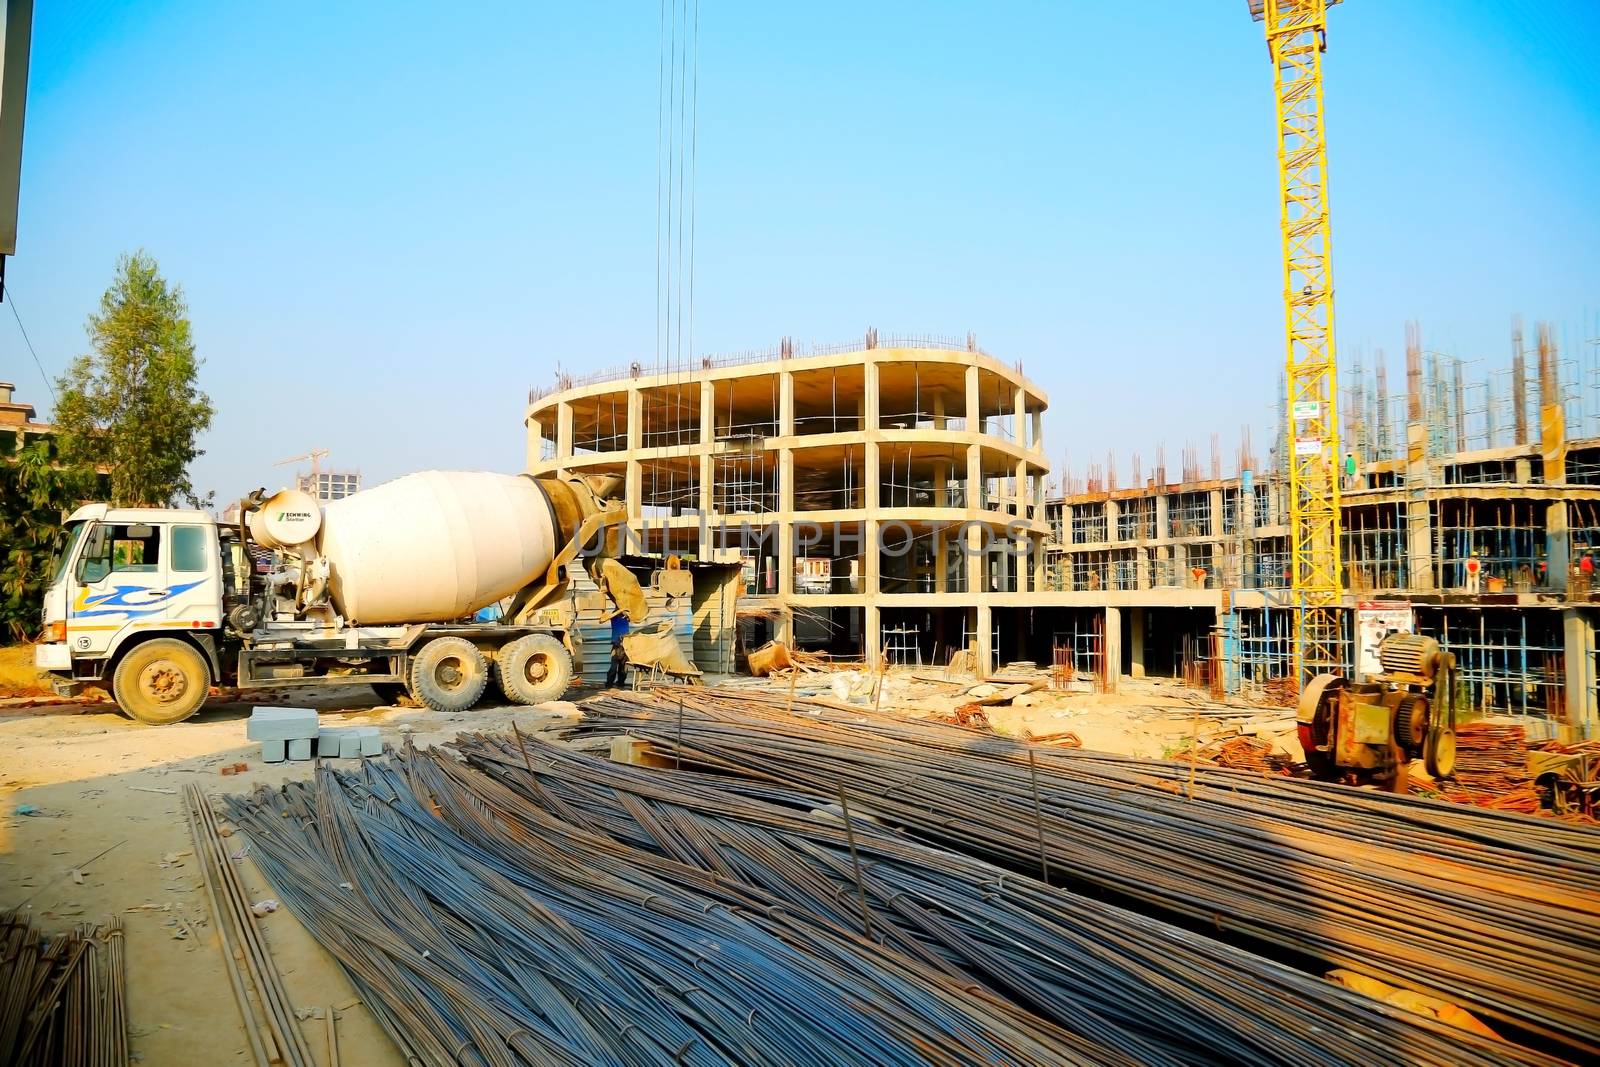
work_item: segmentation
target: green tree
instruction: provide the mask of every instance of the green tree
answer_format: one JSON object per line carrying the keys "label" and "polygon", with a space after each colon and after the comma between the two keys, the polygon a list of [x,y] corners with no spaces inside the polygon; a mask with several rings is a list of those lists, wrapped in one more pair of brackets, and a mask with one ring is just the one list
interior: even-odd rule
{"label": "green tree", "polygon": [[188,474],[189,463],[203,452],[195,446],[198,435],[210,426],[214,410],[208,397],[196,387],[198,361],[181,288],[165,281],[155,260],[142,250],[119,258],[116,278],[101,298],[99,310],[88,317],[86,328],[94,351],[76,358],[59,382],[55,414],[63,459],[70,465],[109,468],[111,503],[121,506],[209,505],[211,496],[197,497]]}
{"label": "green tree", "polygon": [[53,553],[62,546],[64,513],[95,493],[95,476],[87,468],[62,465],[54,461],[48,439],[36,439],[15,453],[0,458],[0,633],[21,640],[39,631],[42,593],[50,578],[49,568]]}

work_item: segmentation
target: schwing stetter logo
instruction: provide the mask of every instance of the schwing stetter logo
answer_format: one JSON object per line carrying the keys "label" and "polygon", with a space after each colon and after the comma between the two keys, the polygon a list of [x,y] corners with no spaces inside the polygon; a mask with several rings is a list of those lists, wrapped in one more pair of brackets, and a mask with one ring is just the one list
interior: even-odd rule
{"label": "schwing stetter logo", "polygon": [[130,585],[116,586],[109,592],[93,594],[87,589],[81,591],[73,604],[72,617],[120,616],[134,618],[157,614],[165,604],[181,594],[204,584],[205,579],[194,582],[173,586],[163,590],[152,590],[147,587]]}

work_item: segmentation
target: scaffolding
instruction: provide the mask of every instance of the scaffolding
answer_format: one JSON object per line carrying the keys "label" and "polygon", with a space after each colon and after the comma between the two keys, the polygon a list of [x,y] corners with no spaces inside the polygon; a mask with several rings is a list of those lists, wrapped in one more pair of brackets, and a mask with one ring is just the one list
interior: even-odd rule
{"label": "scaffolding", "polygon": [[1116,539],[1123,542],[1153,540],[1156,536],[1156,515],[1155,498],[1147,496],[1118,501],[1118,509],[1116,525]]}
{"label": "scaffolding", "polygon": [[1100,503],[1080,503],[1071,505],[1071,532],[1073,544],[1103,543],[1107,541],[1106,507]]}
{"label": "scaffolding", "polygon": [[1168,527],[1170,536],[1175,538],[1211,536],[1211,505],[1209,492],[1186,492],[1168,495]]}
{"label": "scaffolding", "polygon": [[1074,613],[1071,629],[1057,630],[1052,634],[1052,658],[1051,687],[1058,690],[1068,690],[1073,683],[1086,676],[1095,692],[1106,691],[1105,639],[1105,620],[1103,611],[1089,612],[1087,624],[1079,614]]}
{"label": "scaffolding", "polygon": [[775,472],[770,470],[767,450],[759,448],[753,448],[741,452],[715,457],[714,504],[715,510],[722,515],[776,513],[779,509],[779,494]]}
{"label": "scaffolding", "polygon": [[1565,714],[1565,653],[1558,612],[1520,611],[1484,611],[1463,612],[1417,606],[1419,632],[1437,639],[1442,648],[1455,654],[1459,706],[1487,713],[1502,713],[1559,719]]}
{"label": "scaffolding", "polygon": [[1405,506],[1398,503],[1346,507],[1342,532],[1349,588],[1354,592],[1362,593],[1380,590],[1399,590],[1407,588],[1407,527]]}
{"label": "scaffolding", "polygon": [[1430,504],[1435,540],[1435,587],[1446,590],[1469,588],[1467,561],[1476,556],[1481,569],[1480,592],[1531,591],[1545,567],[1547,544],[1542,502],[1523,500],[1444,500]]}
{"label": "scaffolding", "polygon": [[921,632],[915,627],[904,626],[900,627],[884,627],[881,632],[884,644],[883,653],[887,662],[892,665],[921,667],[923,663],[921,647]]}

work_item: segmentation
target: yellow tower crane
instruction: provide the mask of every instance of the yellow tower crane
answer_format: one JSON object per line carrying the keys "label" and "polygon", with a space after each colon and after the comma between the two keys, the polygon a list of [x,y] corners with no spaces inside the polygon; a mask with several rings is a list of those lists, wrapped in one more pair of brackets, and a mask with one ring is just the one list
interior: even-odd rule
{"label": "yellow tower crane", "polygon": [[1340,671],[1341,529],[1337,389],[1321,57],[1325,47],[1326,9],[1340,0],[1247,0],[1252,19],[1263,21],[1274,74],[1277,120],[1286,323],[1287,439],[1284,443],[1289,480],[1291,588],[1296,610],[1294,658],[1300,684],[1317,674]]}

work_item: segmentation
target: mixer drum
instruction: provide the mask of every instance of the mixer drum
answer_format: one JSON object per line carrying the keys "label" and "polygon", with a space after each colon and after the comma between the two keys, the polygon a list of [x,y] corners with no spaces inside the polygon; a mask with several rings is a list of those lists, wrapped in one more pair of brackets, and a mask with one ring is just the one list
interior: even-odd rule
{"label": "mixer drum", "polygon": [[562,541],[549,496],[539,483],[526,477],[483,472],[426,471],[412,474],[324,505],[319,549],[331,566],[329,589],[335,607],[346,620],[366,625],[448,621],[461,618],[520,589],[547,569]]}

